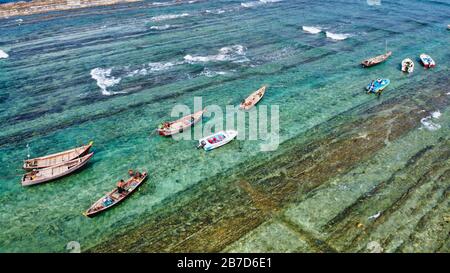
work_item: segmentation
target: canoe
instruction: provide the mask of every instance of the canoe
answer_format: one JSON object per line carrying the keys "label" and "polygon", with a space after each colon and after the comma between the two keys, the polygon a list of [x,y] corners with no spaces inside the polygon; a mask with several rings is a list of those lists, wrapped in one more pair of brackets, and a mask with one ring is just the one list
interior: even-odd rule
{"label": "canoe", "polygon": [[361,62],[362,66],[365,67],[370,67],[376,65],[385,61],[392,55],[392,51],[388,51],[388,52],[382,55],[377,56],[372,58],[367,59]]}
{"label": "canoe", "polygon": [[228,143],[234,139],[237,136],[238,132],[233,130],[228,130],[226,131],[222,131],[201,139],[199,140],[199,144],[196,148],[202,148],[206,151],[209,151],[222,146]]}
{"label": "canoe", "polygon": [[420,59],[423,64],[426,68],[430,68],[435,66],[436,64],[434,60],[428,55],[423,53],[423,54],[420,55]]}
{"label": "canoe", "polygon": [[382,94],[380,93],[390,84],[390,80],[388,79],[378,79],[373,81],[367,85],[366,89],[368,93]]}
{"label": "canoe", "polygon": [[267,87],[266,86],[262,86],[262,87],[251,94],[251,95],[241,102],[240,107],[240,109],[244,110],[248,110],[252,108],[254,106],[261,100],[265,93]]}
{"label": "canoe", "polygon": [[195,113],[184,117],[175,121],[162,123],[157,130],[158,133],[162,136],[169,136],[175,134],[180,133],[185,129],[190,127],[197,123],[199,121],[200,121],[203,115],[206,111],[206,109],[201,110]]}
{"label": "canoe", "polygon": [[91,142],[87,145],[86,145],[61,152],[36,158],[30,159],[24,161],[23,167],[26,171],[30,171],[34,169],[38,169],[47,168],[51,166],[57,165],[83,156],[87,154],[92,146],[94,142]]}
{"label": "canoe", "polygon": [[402,64],[402,70],[403,72],[412,73],[414,70],[414,64],[413,60],[412,60],[408,58],[407,58],[403,60],[401,66]]}
{"label": "canoe", "polygon": [[102,212],[109,209],[114,206],[118,204],[124,200],[132,194],[146,179],[148,175],[145,171],[140,178],[131,177],[126,183],[124,187],[125,191],[123,193],[119,193],[117,188],[108,193],[101,198],[92,205],[84,214],[84,215],[88,217],[92,217],[97,215]]}
{"label": "canoe", "polygon": [[61,163],[57,165],[46,168],[31,171],[23,175],[21,183],[22,183],[22,186],[30,186],[52,181],[57,179],[68,175],[76,171],[85,166],[94,153],[90,153],[86,155],[67,162]]}

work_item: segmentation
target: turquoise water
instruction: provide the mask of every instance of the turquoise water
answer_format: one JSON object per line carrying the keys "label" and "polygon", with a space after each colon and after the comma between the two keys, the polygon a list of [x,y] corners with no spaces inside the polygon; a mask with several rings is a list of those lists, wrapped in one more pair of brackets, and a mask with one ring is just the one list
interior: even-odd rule
{"label": "turquoise water", "polygon": [[[280,106],[280,134],[283,142],[358,105],[368,103],[382,103],[384,98],[390,98],[422,88],[448,72],[450,34],[446,27],[450,20],[450,4],[446,1],[382,1],[381,6],[369,6],[366,1],[286,1],[206,1],[160,6],[147,2],[30,16],[0,20],[0,49],[8,53],[9,58],[0,59],[0,199],[0,248],[0,252],[37,251],[64,252],[67,242],[78,241],[83,249],[94,246],[126,227],[139,224],[159,206],[171,204],[170,200],[204,179],[245,162],[256,155],[263,155],[259,150],[260,141],[237,141],[208,154],[195,149],[195,141],[176,141],[151,134],[157,124],[169,118],[172,107],[180,103],[192,106],[194,96],[201,96],[205,105],[237,105],[244,97],[266,83],[269,88],[261,104]],[[55,182],[29,188],[20,187],[21,162],[27,155],[27,143],[33,157],[62,150],[90,141],[95,140],[94,157],[83,171]],[[80,214],[125,175],[130,168],[150,171],[151,176],[141,190],[123,204],[94,219],[88,219]],[[438,64],[434,70],[424,70],[417,62],[415,72],[409,76],[400,72],[400,61],[407,57],[416,60],[421,52],[429,53]],[[364,89],[369,81],[379,77],[388,78],[392,81],[380,100],[365,94]],[[357,65],[364,58],[384,53],[386,40],[394,55],[385,63],[369,69],[362,69]],[[314,26],[336,34],[346,34],[348,38],[339,41],[328,38],[322,33],[315,35],[304,32],[301,26]]]}

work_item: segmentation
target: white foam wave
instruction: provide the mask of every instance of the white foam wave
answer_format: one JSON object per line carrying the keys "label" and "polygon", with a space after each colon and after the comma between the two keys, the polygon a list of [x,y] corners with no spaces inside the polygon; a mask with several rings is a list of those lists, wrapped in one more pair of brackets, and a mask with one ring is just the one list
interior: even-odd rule
{"label": "white foam wave", "polygon": [[156,16],[152,17],[151,20],[157,22],[161,21],[174,19],[179,18],[190,16],[190,14],[188,13],[183,13],[179,14],[168,14]]}
{"label": "white foam wave", "polygon": [[261,5],[262,3],[258,1],[253,1],[251,2],[245,2],[241,3],[241,6],[247,8],[249,8]]}
{"label": "white foam wave", "polygon": [[442,114],[441,113],[439,110],[438,111],[432,112],[431,115],[433,118],[438,119],[440,118]]}
{"label": "white foam wave", "polygon": [[429,116],[422,118],[420,122],[422,123],[423,127],[430,131],[434,131],[440,129],[441,127],[441,125],[434,122],[436,121],[433,120],[439,119],[441,115],[440,111],[434,111],[436,112],[432,112]]}
{"label": "white foam wave", "polygon": [[219,14],[225,13],[226,11],[222,9],[217,9],[215,10],[205,10],[205,13],[214,14],[218,15]]}
{"label": "white foam wave", "polygon": [[308,26],[304,26],[302,27],[303,31],[313,34],[317,34],[321,32],[322,31],[321,29],[317,27]]}
{"label": "white foam wave", "polygon": [[9,57],[9,55],[5,52],[2,50],[0,50],[0,59],[5,59]]}
{"label": "white foam wave", "polygon": [[165,62],[167,63],[159,62],[151,62],[153,63],[149,63],[138,69],[134,70],[126,75],[128,77],[133,77],[137,75],[144,76],[154,72],[163,71],[167,70],[177,65],[183,64],[185,62]]}
{"label": "white foam wave", "polygon": [[327,31],[326,33],[326,37],[327,37],[334,40],[341,41],[339,40],[344,40],[350,37],[350,34],[338,34],[330,32]]}
{"label": "white foam wave", "polygon": [[157,26],[151,26],[150,29],[155,30],[166,30],[172,27],[171,25],[167,24],[163,25]]}
{"label": "white foam wave", "polygon": [[125,92],[111,92],[106,89],[109,88],[121,82],[121,78],[116,78],[112,76],[111,75],[112,70],[111,68],[107,69],[97,68],[91,70],[90,74],[93,79],[97,81],[97,86],[101,88],[103,96],[104,95],[111,95],[123,93],[127,93]]}
{"label": "white foam wave", "polygon": [[380,6],[381,4],[381,0],[367,0],[367,4],[370,6]]}
{"label": "white foam wave", "polygon": [[243,2],[241,4],[242,7],[249,8],[255,7],[269,3],[273,3],[280,2],[283,0],[261,0],[257,1]]}
{"label": "white foam wave", "polygon": [[212,77],[218,76],[221,75],[228,75],[229,73],[225,71],[213,71],[206,68],[200,73],[201,76]]}
{"label": "white foam wave", "polygon": [[159,6],[169,6],[174,4],[171,2],[152,2],[152,5]]}
{"label": "white foam wave", "polygon": [[240,45],[235,45],[228,47],[224,47],[220,49],[218,54],[214,55],[202,56],[198,56],[186,55],[184,58],[185,61],[189,63],[207,62],[222,61],[227,61],[244,62],[249,60],[245,57],[246,48],[244,46]]}

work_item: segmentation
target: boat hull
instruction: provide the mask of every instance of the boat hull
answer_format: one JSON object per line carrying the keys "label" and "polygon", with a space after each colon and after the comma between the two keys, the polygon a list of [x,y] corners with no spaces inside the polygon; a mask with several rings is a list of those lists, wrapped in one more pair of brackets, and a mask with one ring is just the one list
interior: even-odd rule
{"label": "boat hull", "polygon": [[85,166],[92,157],[94,153],[91,153],[87,155],[86,156],[75,159],[69,162],[63,163],[58,165],[43,169],[41,169],[37,172],[44,172],[48,169],[49,169],[66,166],[66,165],[70,166],[67,170],[56,175],[50,177],[46,177],[39,179],[31,179],[33,180],[25,179],[30,175],[32,174],[29,173],[25,174],[22,178],[22,186],[31,186],[50,182],[59,179],[75,172],[79,170]]}
{"label": "boat hull", "polygon": [[[214,149],[216,149],[232,141],[238,135],[237,131],[231,130],[227,131],[223,131],[219,132],[207,137],[203,138],[199,140],[199,147],[201,147],[206,151],[210,151]],[[213,141],[217,139],[218,137],[221,141]],[[221,136],[223,137],[225,138],[221,138]]]}
{"label": "boat hull", "polygon": [[403,60],[401,66],[402,64],[402,71],[408,73],[412,73],[414,70],[414,66],[415,66],[413,61],[412,60],[408,58]]}
{"label": "boat hull", "polygon": [[388,79],[382,79],[381,82],[375,81],[373,81],[367,85],[366,89],[368,93],[373,93],[378,94],[382,92],[390,83],[390,80]]}
{"label": "boat hull", "polygon": [[[87,145],[77,148],[58,153],[32,159],[25,160],[23,165],[22,167],[25,171],[29,171],[47,168],[56,165],[76,159],[84,156],[88,154],[93,144],[92,142]],[[64,156],[64,154],[68,154],[68,156],[67,160],[61,160],[58,162],[54,164],[49,164],[49,162],[43,162],[42,161],[46,161],[45,159],[58,156]],[[32,165],[28,163],[36,160],[41,161],[40,163],[36,165]],[[76,151],[78,148],[79,152]]]}
{"label": "boat hull", "polygon": [[87,217],[91,218],[96,216],[116,206],[132,195],[147,179],[148,175],[145,171],[143,174],[143,178],[137,184],[133,189],[132,191],[122,198],[117,200],[117,201],[110,205],[98,210],[92,211],[90,211],[93,207],[94,206],[104,198],[114,192],[114,191],[105,196],[101,198],[90,207],[84,214]]}
{"label": "boat hull", "polygon": [[371,58],[368,59],[361,62],[361,65],[366,68],[374,66],[384,62],[392,55],[392,52],[390,51],[386,53],[382,55],[381,55]]}
{"label": "boat hull", "polygon": [[207,110],[203,110],[188,116],[176,121],[172,122],[172,124],[179,122],[182,122],[182,120],[188,118],[192,117],[195,119],[191,122],[182,124],[183,125],[173,128],[169,128],[157,129],[157,131],[160,136],[164,136],[166,137],[183,132],[184,130],[193,126],[197,123],[202,119],[203,115],[206,111]]}
{"label": "boat hull", "polygon": [[267,88],[268,87],[264,86],[254,92],[248,97],[243,101],[248,102],[249,102],[249,104],[243,103],[240,104],[240,109],[245,111],[248,110],[249,110],[255,106],[263,97]]}
{"label": "boat hull", "polygon": [[420,57],[420,59],[422,63],[425,68],[430,68],[435,67],[436,63],[435,62],[429,55],[425,54],[421,54]]}

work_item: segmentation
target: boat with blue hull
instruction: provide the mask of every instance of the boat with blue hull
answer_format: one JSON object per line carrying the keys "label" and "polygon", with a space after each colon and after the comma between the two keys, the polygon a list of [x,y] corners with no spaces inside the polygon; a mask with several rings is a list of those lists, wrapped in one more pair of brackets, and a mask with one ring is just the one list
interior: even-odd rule
{"label": "boat with blue hull", "polygon": [[374,80],[366,86],[367,93],[370,93],[381,94],[382,91],[390,84],[390,80],[388,79],[376,79],[378,80]]}

